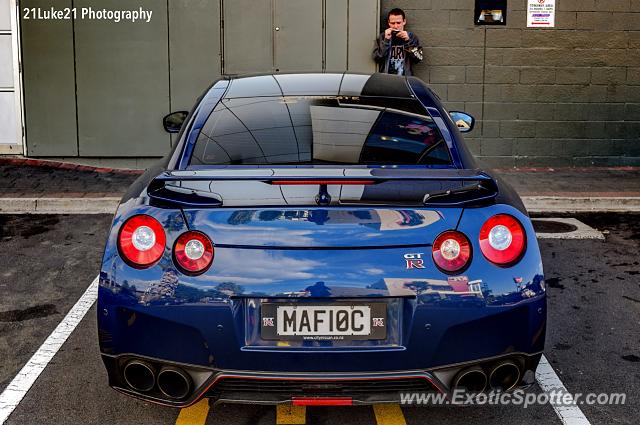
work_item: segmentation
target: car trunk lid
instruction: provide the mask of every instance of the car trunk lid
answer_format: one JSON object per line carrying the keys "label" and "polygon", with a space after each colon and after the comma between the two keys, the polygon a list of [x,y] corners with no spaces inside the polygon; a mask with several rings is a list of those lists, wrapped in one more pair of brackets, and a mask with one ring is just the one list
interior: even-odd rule
{"label": "car trunk lid", "polygon": [[[310,167],[301,169],[201,170],[167,173],[160,181],[175,187],[150,187],[152,202],[176,202],[170,198],[176,187],[188,196],[190,192],[195,197],[179,201],[190,229],[206,233],[214,243],[215,255],[213,265],[204,275],[190,278],[195,285],[208,285],[213,292],[220,291],[230,296],[259,297],[343,297],[414,296],[418,290],[438,288],[456,292],[444,274],[436,268],[431,258],[431,244],[440,233],[456,228],[464,206],[475,199],[490,198],[491,192],[486,190],[472,191],[469,197],[445,194],[475,184],[492,181],[476,171],[454,170],[393,170],[363,168],[343,169]],[[327,205],[318,205],[317,197],[323,186],[331,199]],[[437,201],[432,205],[425,201],[426,194],[434,194]]]}

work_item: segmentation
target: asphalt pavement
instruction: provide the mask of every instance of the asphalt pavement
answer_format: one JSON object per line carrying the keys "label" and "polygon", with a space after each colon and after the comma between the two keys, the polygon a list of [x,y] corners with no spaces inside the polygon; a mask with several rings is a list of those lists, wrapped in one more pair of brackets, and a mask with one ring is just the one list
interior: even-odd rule
{"label": "asphalt pavement", "polygon": [[551,240],[539,241],[548,289],[548,330],[545,355],[570,392],[624,393],[628,395],[627,405],[580,406],[588,419],[594,424],[628,423],[633,425],[640,422],[640,214],[591,214],[576,216],[579,220],[599,230],[606,232],[606,241],[588,240]]}
{"label": "asphalt pavement", "polygon": [[[590,423],[640,423],[640,310],[640,213],[610,214],[569,215],[605,233],[605,241],[552,239],[540,241],[549,297],[549,320],[545,355],[568,390],[573,393],[625,392],[628,398],[624,405],[580,405]],[[63,318],[97,274],[106,236],[111,220],[111,215],[0,215],[0,349],[0,393],[4,389]],[[56,354],[7,421],[11,424],[32,423],[88,424],[110,422],[122,424],[155,423],[197,423],[182,420],[192,413],[153,405],[126,397],[109,389],[99,356],[94,305]],[[118,198],[141,172],[87,167],[30,160],[2,158],[0,162],[0,212],[7,200],[35,198],[82,199]],[[371,407],[308,407],[301,418],[309,424],[341,423],[470,423],[561,423],[553,408],[548,404],[527,407],[498,406],[402,408],[386,416]],[[640,168],[500,170],[500,174],[523,196],[540,197],[631,199],[640,197]],[[200,415],[209,424],[266,423],[288,423],[273,406],[215,405]],[[540,388],[535,386],[528,391],[539,392]]]}
{"label": "asphalt pavement", "polygon": [[[540,241],[549,295],[549,322],[545,354],[570,393],[624,392],[629,396],[625,405],[579,406],[591,423],[611,423],[634,424],[640,422],[640,398],[637,394],[640,384],[640,321],[640,214],[609,215],[580,215],[578,219],[606,233],[606,241],[553,239]],[[0,357],[10,361],[0,363],[0,390],[5,387],[71,307],[97,273],[104,240],[112,217],[105,215],[62,215],[58,216],[0,215],[0,254],[3,296],[0,302]],[[139,401],[115,392],[107,386],[106,373],[99,357],[95,305],[80,323],[9,418],[7,424],[40,423],[97,424],[107,421],[120,424],[155,423],[159,424],[190,423],[178,421],[180,411]],[[515,406],[409,407],[399,409],[403,422],[409,424],[433,423],[466,424],[470,423],[561,424],[552,407],[547,404],[524,408]],[[274,406],[217,405],[211,406],[206,418],[206,424],[281,424]],[[384,423],[372,407],[307,407],[304,417],[308,424],[350,423],[361,424]],[[528,391],[539,392],[540,388],[535,386]]]}
{"label": "asphalt pavement", "polygon": [[0,214],[0,322],[0,375],[0,392],[4,389],[35,351],[61,320],[98,273],[107,234],[112,216],[75,216],[25,215],[16,216]]}

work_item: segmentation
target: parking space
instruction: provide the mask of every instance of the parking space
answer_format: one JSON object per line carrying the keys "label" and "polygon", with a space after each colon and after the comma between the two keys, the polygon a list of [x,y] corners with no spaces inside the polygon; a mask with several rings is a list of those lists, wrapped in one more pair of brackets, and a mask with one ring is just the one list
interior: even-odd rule
{"label": "parking space", "polygon": [[625,423],[634,424],[640,422],[640,398],[637,394],[640,384],[640,215],[634,214],[592,214],[577,216],[580,220],[606,234],[606,242],[595,240],[564,240],[540,241],[549,298],[549,322],[545,354],[570,392],[627,393],[626,405],[585,405],[579,406],[592,423]]}
{"label": "parking space", "polygon": [[[625,405],[579,406],[591,423],[639,423],[640,399],[635,393],[640,386],[640,356],[640,215],[586,215],[577,218],[599,230],[607,230],[607,241],[550,239],[540,241],[549,295],[549,322],[545,355],[570,393],[624,392],[628,397]],[[294,408],[247,405],[209,405],[205,402],[182,411],[153,405],[124,396],[110,389],[99,356],[94,305],[45,369],[26,396],[8,419],[7,424],[39,423],[92,424],[108,422],[123,424],[155,423],[162,424],[258,424],[291,423],[325,424],[332,423],[367,424],[475,423],[556,424],[562,423],[551,405],[518,406],[412,407],[322,407]],[[0,216],[0,256],[3,278],[0,283],[3,296],[0,301],[0,356],[5,360],[0,365],[0,391],[4,388],[60,321],[97,274],[104,240],[111,218],[106,216]],[[528,391],[541,392],[536,385]]]}
{"label": "parking space", "polygon": [[104,247],[104,243],[112,217],[107,215],[85,216],[57,215],[0,215],[0,315],[0,369],[0,390],[1,392],[53,330],[95,277]]}

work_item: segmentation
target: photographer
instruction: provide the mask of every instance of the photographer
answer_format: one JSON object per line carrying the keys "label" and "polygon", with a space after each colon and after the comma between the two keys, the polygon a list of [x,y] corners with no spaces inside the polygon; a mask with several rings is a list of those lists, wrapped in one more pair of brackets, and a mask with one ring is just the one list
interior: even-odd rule
{"label": "photographer", "polygon": [[373,53],[374,60],[379,64],[379,72],[408,76],[413,75],[412,69],[412,65],[421,61],[423,57],[422,48],[416,35],[405,30],[406,20],[404,11],[398,8],[394,8],[388,13],[387,18],[388,27],[378,38]]}

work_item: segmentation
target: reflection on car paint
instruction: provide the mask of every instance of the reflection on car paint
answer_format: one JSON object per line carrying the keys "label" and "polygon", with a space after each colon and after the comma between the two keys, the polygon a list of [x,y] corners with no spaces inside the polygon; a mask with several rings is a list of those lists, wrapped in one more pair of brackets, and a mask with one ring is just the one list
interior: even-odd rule
{"label": "reflection on car paint", "polygon": [[[456,387],[455,377],[467,367],[479,367],[488,374],[503,360],[514,362],[518,371],[532,376],[545,343],[546,297],[542,265],[533,227],[517,194],[492,173],[477,168],[457,129],[438,100],[419,80],[380,75],[313,74],[248,77],[215,84],[202,98],[169,159],[148,171],[133,184],[119,205],[105,249],[99,278],[98,335],[111,387],[147,400],[181,407],[203,396],[220,397],[216,386],[208,388],[214,376],[239,370],[255,382],[269,374],[269,379],[321,377],[380,379],[380,374],[406,375],[411,370],[432,390],[447,391]],[[378,339],[334,338],[330,335],[261,337],[261,323],[276,316],[262,314],[277,304],[319,308],[332,305],[385,307],[385,315],[376,312],[376,323],[386,325],[386,334]],[[161,257],[148,267],[133,267],[118,249],[119,230],[129,218],[148,214],[162,224],[167,242]],[[509,215],[523,226],[519,235],[528,242],[511,264],[494,264],[483,254],[479,238],[482,225],[497,215]],[[172,399],[159,391],[157,375],[152,390],[136,390],[123,379],[123,368],[135,359],[156,372],[176,367],[188,374],[193,384],[187,397]],[[201,273],[185,274],[174,264],[174,243],[188,231],[200,232],[212,240],[213,264]],[[446,272],[437,266],[432,254],[437,236],[457,232],[465,234],[469,261],[459,272]],[[472,197],[455,204],[449,191],[490,181],[490,197]],[[353,137],[344,131],[332,133],[326,129],[338,126],[346,110],[361,116],[360,132]],[[272,181],[350,179],[355,181],[369,177],[371,184],[306,184],[285,187]],[[294,394],[282,394],[266,400],[268,386],[260,387],[241,380],[252,392],[253,401],[286,403]],[[413,162],[433,145],[447,153],[422,167]],[[328,148],[305,149],[303,139],[327,142]],[[332,160],[341,148],[348,164],[311,163]],[[442,204],[425,203],[425,195],[443,193]],[[323,187],[332,199],[327,206],[315,201]],[[280,150],[275,134],[286,132],[287,149]],[[364,391],[357,401],[370,402],[380,399]],[[190,199],[170,199],[178,193],[198,192]],[[403,148],[388,157],[385,149],[395,144]],[[338,139],[345,142],[339,150],[332,145]],[[219,127],[214,121],[223,115],[227,117]],[[153,195],[160,188],[166,189],[162,197]],[[196,203],[207,196],[216,202]],[[310,92],[312,87],[323,87],[320,93]],[[328,393],[341,386],[335,382]],[[295,115],[302,107],[306,115]]]}

